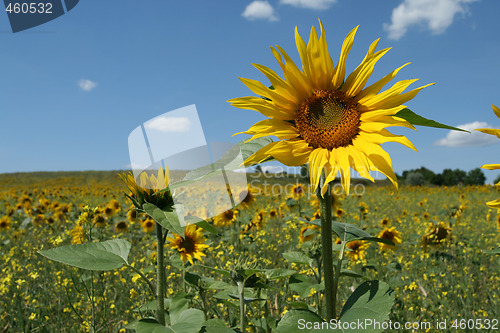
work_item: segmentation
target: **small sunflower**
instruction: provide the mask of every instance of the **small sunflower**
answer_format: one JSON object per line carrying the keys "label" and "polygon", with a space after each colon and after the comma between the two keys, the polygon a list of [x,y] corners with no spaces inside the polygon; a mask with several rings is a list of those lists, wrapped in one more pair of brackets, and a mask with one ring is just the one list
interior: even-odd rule
{"label": "small sunflower", "polygon": [[401,233],[394,228],[396,227],[392,227],[388,228],[384,228],[378,235],[378,238],[386,239],[391,241],[396,245],[392,246],[384,243],[378,243],[381,250],[384,250],[389,249],[394,250],[397,245],[401,243],[402,242]]}
{"label": "small sunflower", "polygon": [[292,198],[293,197],[297,199],[300,198],[304,196],[305,192],[303,184],[297,184],[295,185],[294,185],[291,191]]}
{"label": "small sunflower", "polygon": [[390,224],[390,219],[386,217],[384,218],[380,221],[381,226],[384,227],[388,227]]}
{"label": "small sunflower", "polygon": [[193,265],[193,258],[195,259],[202,260],[201,256],[207,256],[202,252],[206,247],[207,249],[209,245],[203,244],[205,240],[200,229],[196,225],[192,224],[185,227],[184,233],[184,237],[174,234],[174,238],[166,238],[171,243],[167,245],[176,250],[180,253],[181,258],[184,264],[187,260]]}
{"label": "small sunflower", "polygon": [[354,261],[363,261],[365,258],[366,253],[365,253],[367,248],[369,247],[369,243],[365,241],[357,240],[353,240],[355,241],[347,242],[346,247],[351,251],[347,251],[346,254]]}
{"label": "small sunflower", "polygon": [[255,200],[255,198],[254,191],[250,189],[245,189],[239,193],[239,199],[242,207],[244,208],[248,208]]}
{"label": "small sunflower", "polygon": [[245,161],[246,165],[258,164],[271,156],[287,166],[298,166],[309,163],[310,181],[314,192],[317,188],[322,171],[325,170],[326,179],[320,193],[326,193],[327,185],[334,180],[339,172],[344,190],[349,193],[351,174],[351,168],[365,178],[375,181],[368,171],[377,170],[384,174],[397,187],[397,181],[389,154],[382,149],[380,145],[386,142],[398,142],[412,149],[416,149],[406,137],[390,133],[386,128],[392,126],[414,127],[404,119],[396,117],[396,113],[405,108],[402,104],[412,99],[422,89],[428,85],[404,92],[415,80],[406,80],[395,83],[392,87],[380,92],[385,85],[391,81],[405,64],[369,86],[365,86],[373,71],[375,64],[390,48],[375,52],[379,39],[373,42],[361,64],[346,78],[345,67],[347,57],[352,47],[357,27],[350,32],[344,41],[336,67],[329,54],[323,25],[320,20],[320,38],[313,26],[307,46],[295,28],[295,40],[302,63],[302,71],[281,47],[271,48],[272,52],[284,73],[284,79],[267,67],[255,64],[253,65],[268,78],[272,86],[268,87],[257,80],[239,78],[257,96],[236,98],[228,101],[238,108],[255,110],[270,118],[259,122],[243,133],[252,135],[251,140],[266,136],[275,136],[280,140],[271,143],[257,151]]}
{"label": "small sunflower", "polygon": [[[477,130],[487,134],[494,135],[500,138],[500,129],[481,128],[479,129],[475,129]],[[486,203],[488,207],[495,209],[497,209],[497,210],[500,215],[500,198],[495,200]],[[486,164],[481,167],[482,168],[489,170],[493,170],[500,169],[500,164]],[[500,108],[499,108],[492,104],[492,108],[496,116],[500,119]],[[499,182],[494,185],[499,189],[500,189],[500,182]]]}
{"label": "small sunflower", "polygon": [[155,229],[155,222],[152,218],[148,217],[143,221],[141,222],[141,226],[144,232],[149,233],[153,232]]}
{"label": "small sunflower", "polygon": [[130,198],[136,207],[141,208],[144,203],[151,203],[162,209],[173,205],[173,200],[171,192],[168,190],[168,186],[170,177],[170,173],[167,167],[164,172],[163,168],[159,168],[156,176],[145,171],[140,174],[138,181],[137,182],[132,173],[124,174],[119,175],[126,184],[131,192]]}
{"label": "small sunflower", "polygon": [[236,209],[230,209],[217,216],[213,219],[215,227],[224,226],[230,226],[236,219],[238,215],[238,210]]}
{"label": "small sunflower", "polygon": [[424,249],[429,245],[439,245],[451,237],[451,233],[452,229],[443,222],[438,222],[437,224],[431,223],[427,226],[426,234],[422,238],[422,244]]}
{"label": "small sunflower", "polygon": [[6,216],[2,216],[4,217],[0,218],[0,230],[5,230],[9,228],[11,223],[11,221],[10,217]]}
{"label": "small sunflower", "polygon": [[103,216],[99,214],[93,217],[93,224],[98,227],[101,228],[103,228],[106,224],[106,218]]}
{"label": "small sunflower", "polygon": [[126,216],[128,221],[133,222],[137,221],[137,210],[133,208],[130,208],[127,212]]}
{"label": "small sunflower", "polygon": [[320,227],[315,225],[309,225],[301,228],[299,238],[299,242],[302,243],[308,241],[313,240],[315,236],[318,232],[320,229]]}
{"label": "small sunflower", "polygon": [[277,210],[273,208],[273,209],[270,210],[269,213],[270,218],[276,218],[278,216],[278,212]]}
{"label": "small sunflower", "polygon": [[126,221],[121,221],[117,223],[116,223],[115,227],[115,231],[121,233],[126,232],[128,229],[128,225]]}

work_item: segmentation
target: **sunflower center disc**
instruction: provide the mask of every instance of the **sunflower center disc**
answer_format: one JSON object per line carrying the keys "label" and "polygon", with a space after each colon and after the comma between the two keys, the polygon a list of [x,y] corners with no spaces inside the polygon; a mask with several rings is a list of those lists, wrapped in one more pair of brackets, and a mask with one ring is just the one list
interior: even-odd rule
{"label": "sunflower center disc", "polygon": [[350,145],[355,136],[358,134],[360,121],[360,114],[357,108],[357,103],[340,91],[330,91],[318,90],[302,103],[298,111],[295,121],[302,138],[314,148],[319,148],[332,149]]}

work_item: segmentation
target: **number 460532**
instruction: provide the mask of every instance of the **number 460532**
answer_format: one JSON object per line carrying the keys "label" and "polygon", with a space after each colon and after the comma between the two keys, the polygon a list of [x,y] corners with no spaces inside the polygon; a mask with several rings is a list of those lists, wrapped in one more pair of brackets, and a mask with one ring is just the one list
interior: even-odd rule
{"label": "number 460532", "polygon": [[11,13],[17,14],[21,13],[26,14],[36,14],[34,13],[43,14],[52,14],[52,3],[30,3],[24,2],[26,3],[9,3],[6,8],[6,12]]}

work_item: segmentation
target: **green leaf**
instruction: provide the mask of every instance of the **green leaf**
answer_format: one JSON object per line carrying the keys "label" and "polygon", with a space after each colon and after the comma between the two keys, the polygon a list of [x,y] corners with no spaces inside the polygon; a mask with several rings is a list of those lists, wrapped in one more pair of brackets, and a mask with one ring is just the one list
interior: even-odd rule
{"label": "green leaf", "polygon": [[195,267],[199,267],[207,269],[213,272],[221,274],[229,278],[230,279],[232,279],[232,273],[226,270],[213,268],[212,267],[199,264],[196,265],[192,266]]}
{"label": "green leaf", "polygon": [[301,297],[305,298],[308,297],[310,293],[313,288],[317,291],[324,290],[324,284],[318,284],[312,281],[308,276],[301,274],[296,274],[291,276],[289,280],[289,285],[290,289],[299,293]]}
{"label": "green leaf", "polygon": [[131,327],[129,328],[133,328],[139,333],[174,333],[171,329],[159,324],[156,320],[149,318],[145,319],[142,319],[132,325],[130,325]]}
{"label": "green leaf", "polygon": [[293,252],[287,252],[282,254],[283,257],[288,261],[295,263],[306,264],[311,265],[313,261],[314,260],[310,258],[301,252],[291,251]]}
{"label": "green leaf", "polygon": [[233,333],[236,332],[232,329],[227,327],[223,321],[217,318],[213,318],[215,319],[210,319],[206,321],[204,325],[206,333]]}
{"label": "green leaf", "polygon": [[396,113],[396,117],[402,118],[414,125],[429,127],[440,128],[465,132],[470,133],[469,131],[462,129],[443,124],[437,122],[423,117],[415,113],[409,109],[406,108]]}
{"label": "green leaf", "polygon": [[179,235],[184,235],[184,223],[180,221],[176,211],[164,211],[159,208],[153,204],[149,203],[145,203],[143,206],[144,211],[149,215],[152,216],[155,221],[163,227],[171,232],[175,233]]}
{"label": "green leaf", "polygon": [[277,268],[279,269],[270,269],[266,271],[266,275],[269,280],[275,280],[288,277],[296,273],[298,273],[294,270],[287,269],[283,269]]}
{"label": "green leaf", "polygon": [[[386,284],[383,282],[374,280],[372,281],[367,281],[360,285],[347,300],[340,314],[340,321],[345,322],[362,322],[366,324],[367,321],[383,323],[389,319],[389,314],[394,302],[393,290]],[[363,332],[369,333],[382,332],[383,328],[377,329],[373,326],[365,325]],[[356,328],[352,329],[344,329],[343,332],[359,332],[360,330]]]}
{"label": "green leaf", "polygon": [[88,270],[104,271],[116,269],[128,264],[127,260],[131,246],[128,241],[120,239],[116,239],[103,242],[83,244],[68,245],[46,250],[37,251],[39,253],[49,259],[72,266]]}
{"label": "green leaf", "polygon": [[354,225],[350,224],[337,222],[332,222],[332,228],[333,232],[344,242],[350,242],[356,240],[361,240],[377,242],[384,243],[390,245],[395,246],[394,242],[386,239],[371,236],[370,234]]}
{"label": "green leaf", "polygon": [[197,309],[188,309],[181,312],[180,315],[175,318],[175,320],[172,320],[171,327],[172,331],[176,333],[198,333],[203,325],[205,321],[204,319],[204,315],[202,311]]}
{"label": "green leaf", "polygon": [[305,333],[314,332],[320,332],[322,331],[327,332],[327,330],[321,330],[323,324],[328,324],[320,317],[315,313],[306,309],[294,309],[289,311],[282,317],[277,326],[276,333],[290,333],[301,332]]}
{"label": "green leaf", "polygon": [[187,225],[191,224],[195,224],[198,226],[211,233],[211,234],[218,235],[218,233],[217,229],[206,221],[196,217],[189,216],[185,218],[185,221]]}
{"label": "green leaf", "polygon": [[361,278],[367,280],[369,279],[363,275],[360,274],[350,270],[346,269],[341,269],[340,275],[343,276],[345,276],[357,278]]}

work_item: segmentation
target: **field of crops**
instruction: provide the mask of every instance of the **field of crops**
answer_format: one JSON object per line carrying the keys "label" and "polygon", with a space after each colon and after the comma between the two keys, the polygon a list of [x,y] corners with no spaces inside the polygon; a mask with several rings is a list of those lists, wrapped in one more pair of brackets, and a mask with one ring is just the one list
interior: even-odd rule
{"label": "field of crops", "polygon": [[[129,332],[130,325],[138,319],[152,316],[154,298],[140,273],[153,282],[157,263],[154,221],[142,214],[138,214],[124,194],[128,190],[116,172],[74,172],[66,173],[0,174],[0,332]],[[394,302],[389,319],[394,322],[431,322],[447,320],[449,332],[468,331],[449,327],[453,320],[469,319],[494,321],[500,317],[500,285],[499,256],[485,252],[499,246],[500,217],[484,203],[499,196],[494,186],[454,187],[402,187],[398,192],[392,187],[379,184],[359,187],[349,195],[336,196],[333,211],[337,221],[352,223],[374,236],[383,237],[384,231],[392,235],[396,248],[380,243],[357,241],[348,243],[344,268],[353,274],[342,275],[337,302],[340,307],[356,287],[366,280],[385,281],[392,290]],[[318,278],[319,228],[307,222],[318,218],[318,203],[316,197],[298,185],[303,179],[292,178],[266,179],[287,191],[272,193],[257,180],[249,196],[233,211],[208,221],[217,228],[217,235],[197,229],[196,248],[193,255],[182,260],[173,235],[169,234],[166,241],[166,304],[172,321],[178,309],[197,309],[203,314],[202,325],[205,332],[235,332],[240,319],[234,272],[238,268],[255,269],[254,283],[246,285],[246,317],[249,332],[271,332],[285,313],[293,309],[305,309],[323,315],[322,285]],[[36,252],[64,245],[89,241],[80,226],[82,212],[92,212],[92,242],[123,238],[132,244],[128,260],[131,267],[102,271],[83,270],[50,260]],[[437,331],[433,328],[413,331]],[[497,331],[492,327],[481,332]]]}

